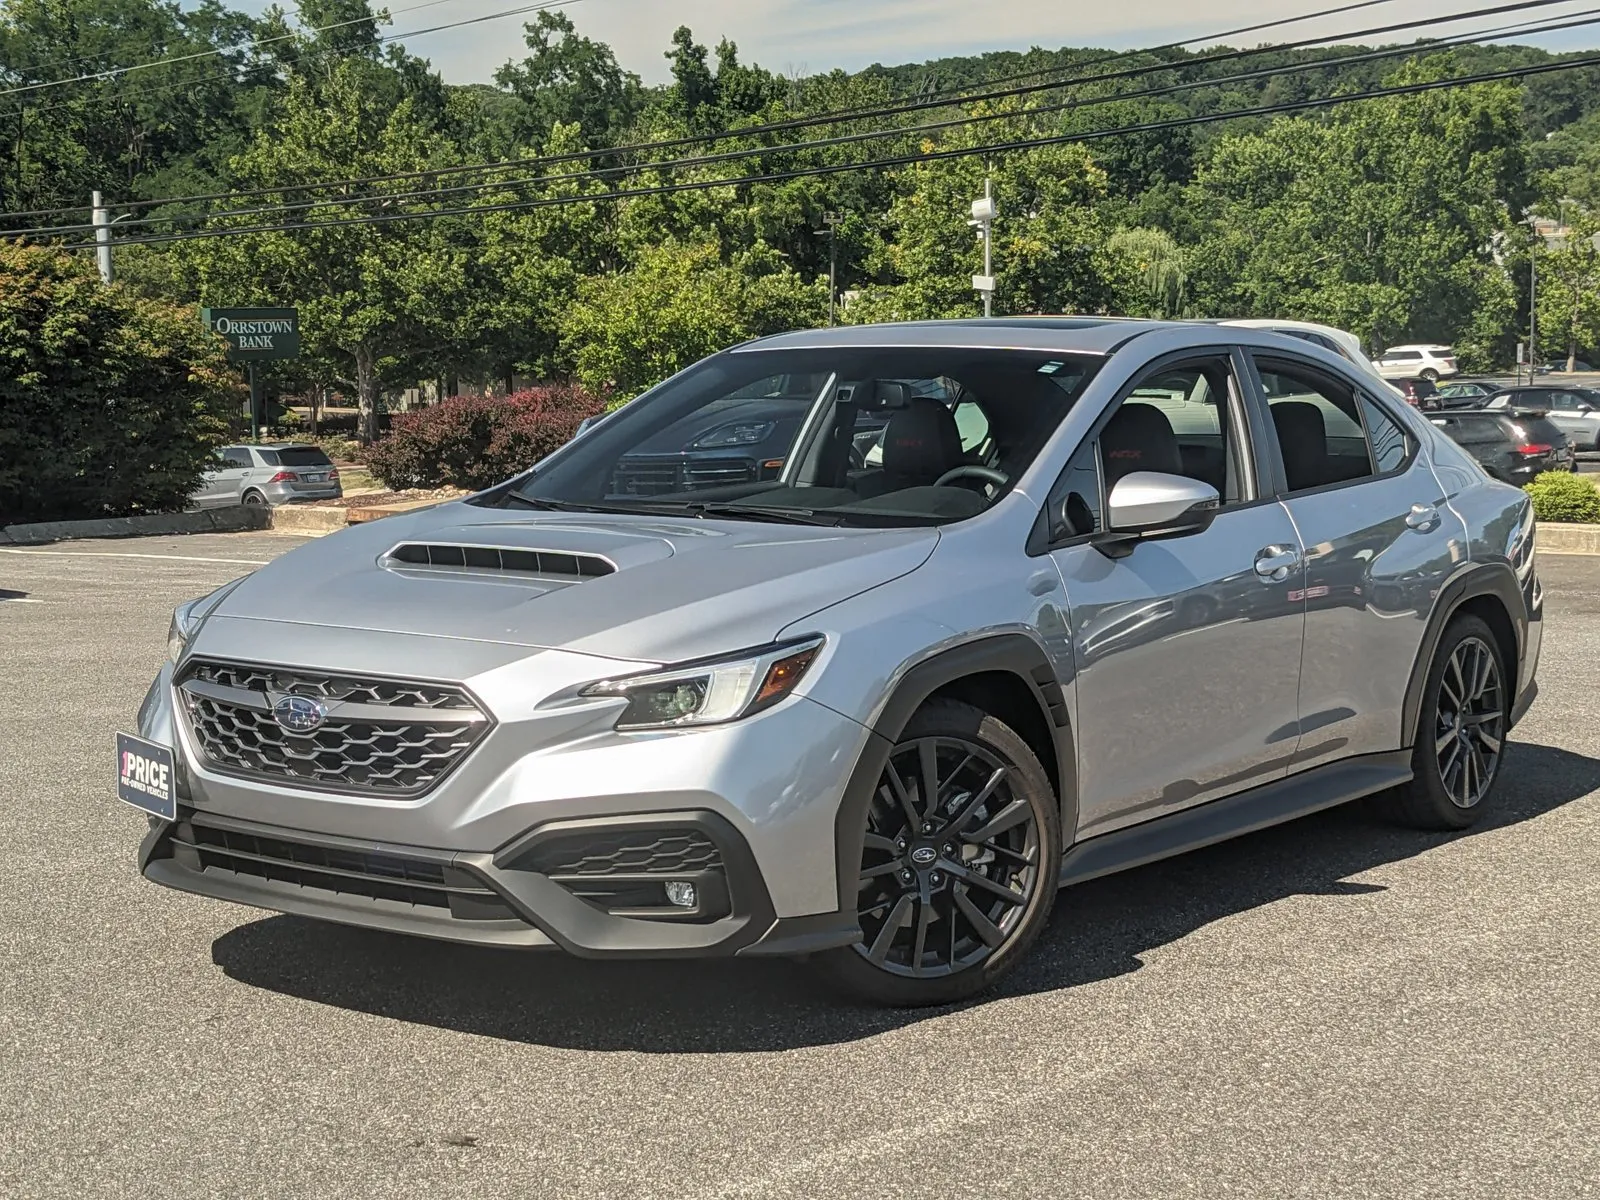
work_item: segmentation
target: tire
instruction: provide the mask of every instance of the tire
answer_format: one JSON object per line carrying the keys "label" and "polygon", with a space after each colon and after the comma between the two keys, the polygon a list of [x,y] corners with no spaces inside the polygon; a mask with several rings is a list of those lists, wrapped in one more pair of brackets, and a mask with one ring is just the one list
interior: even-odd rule
{"label": "tire", "polygon": [[[860,896],[863,942],[821,953],[810,960],[831,984],[858,999],[882,1006],[913,1007],[952,1004],[985,991],[1023,958],[1048,921],[1058,886],[1061,850],[1059,806],[1047,774],[1026,742],[1000,720],[962,702],[934,701],[917,711],[894,747],[867,813]],[[930,748],[938,798],[931,822],[921,798]]]}
{"label": "tire", "polygon": [[1437,383],[1440,377],[1439,372],[1431,368],[1428,368],[1421,371],[1420,378],[1427,380],[1432,383]]}
{"label": "tire", "polygon": [[251,490],[244,493],[242,497],[242,503],[247,506],[256,507],[267,506],[267,501],[263,494],[257,491]]}
{"label": "tire", "polygon": [[1462,830],[1478,822],[1487,808],[1502,769],[1511,696],[1499,645],[1487,624],[1475,616],[1461,616],[1451,622],[1441,638],[1427,677],[1412,762],[1414,777],[1410,783],[1385,797],[1381,806],[1392,819],[1411,827],[1433,830]]}

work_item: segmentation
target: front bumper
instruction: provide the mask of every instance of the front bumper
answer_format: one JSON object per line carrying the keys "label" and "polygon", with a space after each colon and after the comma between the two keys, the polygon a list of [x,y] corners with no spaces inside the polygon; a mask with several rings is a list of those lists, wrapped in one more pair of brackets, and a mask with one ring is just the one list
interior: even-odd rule
{"label": "front bumper", "polygon": [[[494,854],[442,851],[291,831],[184,808],[176,821],[155,823],[140,848],[140,872],[153,882],[194,894],[345,924],[477,945],[525,949],[560,949],[581,957],[708,957],[742,955],[789,956],[851,943],[861,936],[853,913],[779,919],[748,847],[729,824],[710,812],[652,813],[635,817],[552,823]],[[555,838],[611,845],[659,830],[691,832],[716,847],[714,866],[650,872],[614,871],[572,877],[539,870],[538,849]],[[696,909],[676,911],[659,902],[659,889],[667,878],[695,880],[699,899]]]}

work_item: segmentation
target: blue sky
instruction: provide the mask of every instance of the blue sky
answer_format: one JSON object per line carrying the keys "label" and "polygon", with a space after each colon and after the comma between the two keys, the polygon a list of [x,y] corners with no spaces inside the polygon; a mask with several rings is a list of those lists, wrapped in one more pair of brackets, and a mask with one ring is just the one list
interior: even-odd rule
{"label": "blue sky", "polygon": [[[588,36],[611,43],[625,66],[655,83],[666,77],[663,53],[676,26],[688,23],[699,41],[711,47],[724,35],[737,42],[743,59],[782,73],[807,73],[1002,49],[1071,45],[1122,48],[1159,44],[1336,6],[1336,0],[1214,0],[1147,0],[1102,6],[1067,0],[792,0],[581,0],[568,9],[577,27]],[[522,52],[521,27],[527,16],[516,16],[407,40],[410,51],[431,60],[450,82],[487,82],[500,64]],[[1469,6],[1455,0],[1391,0],[1368,9],[1278,29],[1235,41],[1284,40],[1346,31],[1453,12]],[[402,32],[516,8],[522,0],[388,0],[393,19],[389,32]],[[1531,18],[1552,19],[1586,7],[1576,0],[1543,10],[1441,27],[1440,33],[1461,33]],[[1599,25],[1535,39],[1519,38],[1554,50],[1600,46]],[[260,10],[264,0],[244,0],[242,7]]]}

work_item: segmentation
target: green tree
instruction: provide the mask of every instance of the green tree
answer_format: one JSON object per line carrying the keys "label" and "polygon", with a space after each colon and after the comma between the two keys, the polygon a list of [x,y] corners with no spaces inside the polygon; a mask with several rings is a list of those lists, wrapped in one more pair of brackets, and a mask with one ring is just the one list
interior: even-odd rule
{"label": "green tree", "polygon": [[221,345],[203,333],[196,310],[142,298],[122,286],[106,288],[86,256],[0,243],[0,524],[181,510],[227,430],[224,415],[238,396],[236,377],[224,361]]}
{"label": "green tree", "polygon": [[620,68],[611,47],[579,35],[569,16],[563,12],[539,12],[534,23],[526,26],[525,40],[531,54],[519,63],[506,63],[495,75],[496,82],[514,96],[518,104],[509,116],[516,134],[524,144],[539,145],[547,142],[558,125],[578,126],[585,146],[591,148],[617,144],[635,119],[643,102],[643,88],[637,76]]}
{"label": "green tree", "polygon": [[1109,249],[1126,260],[1138,284],[1138,301],[1131,305],[1131,315],[1143,315],[1158,319],[1184,318],[1188,310],[1188,263],[1183,249],[1171,235],[1159,229],[1133,228],[1118,230],[1109,241]]}
{"label": "green tree", "polygon": [[[1097,207],[1106,197],[1106,177],[1082,147],[1063,144],[997,158],[989,172],[1000,215],[994,230],[993,266],[998,279],[996,313],[1102,312],[1119,306],[1128,284],[1126,263],[1108,247],[1111,232]],[[982,248],[969,225],[972,201],[984,194],[985,166],[980,158],[964,158],[911,167],[903,176],[903,192],[889,208],[887,239],[874,264],[884,282],[870,288],[848,311],[853,321],[910,320],[978,315],[983,308],[972,287],[972,278],[983,270]],[[987,126],[981,135],[965,130],[954,143],[995,134]]]}
{"label": "green tree", "polygon": [[424,210],[422,200],[403,195],[418,188],[416,180],[372,186],[367,204],[352,210],[305,209],[296,184],[410,171],[448,164],[452,147],[418,118],[412,99],[389,108],[382,83],[387,68],[355,57],[339,60],[318,88],[299,76],[293,81],[276,120],[233,165],[241,186],[285,189],[265,198],[266,213],[229,219],[235,225],[283,224],[284,229],[178,243],[190,286],[205,304],[220,306],[260,303],[299,307],[306,352],[337,362],[357,393],[362,440],[375,437],[379,391],[385,375],[416,379],[421,361],[462,336],[461,323],[475,231],[458,219],[418,219],[359,224],[342,218]]}
{"label": "green tree", "polygon": [[562,324],[579,379],[588,389],[625,401],[703,357],[757,336],[823,323],[826,309],[826,287],[806,282],[769,250],[758,249],[726,264],[714,244],[666,245],[649,250],[627,271],[583,279]]}
{"label": "green tree", "polygon": [[[1401,340],[1451,341],[1486,356],[1485,340],[1510,326],[1509,291],[1493,251],[1509,218],[1529,204],[1518,91],[1508,85],[1478,85],[1346,106],[1321,119],[1278,120],[1258,132],[1223,139],[1198,177],[1190,198],[1204,235],[1191,258],[1197,307],[1212,316],[1304,318],[1349,329],[1379,348]],[[1390,82],[1403,83],[1439,78],[1456,69],[1446,57],[1401,70]]]}
{"label": "green tree", "polygon": [[1582,209],[1569,218],[1569,232],[1560,244],[1539,254],[1538,330],[1542,352],[1558,354],[1566,359],[1568,371],[1574,370],[1579,353],[1600,344],[1600,251],[1595,243],[1600,236],[1600,217]]}

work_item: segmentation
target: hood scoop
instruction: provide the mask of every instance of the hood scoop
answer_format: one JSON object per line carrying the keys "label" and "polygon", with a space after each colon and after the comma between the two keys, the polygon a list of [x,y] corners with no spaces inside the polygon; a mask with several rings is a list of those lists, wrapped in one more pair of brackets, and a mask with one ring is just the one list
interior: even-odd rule
{"label": "hood scoop", "polygon": [[576,582],[608,576],[618,571],[615,562],[599,555],[561,550],[538,549],[472,544],[457,544],[434,542],[407,542],[395,546],[379,562],[386,568],[404,570],[427,570]]}

